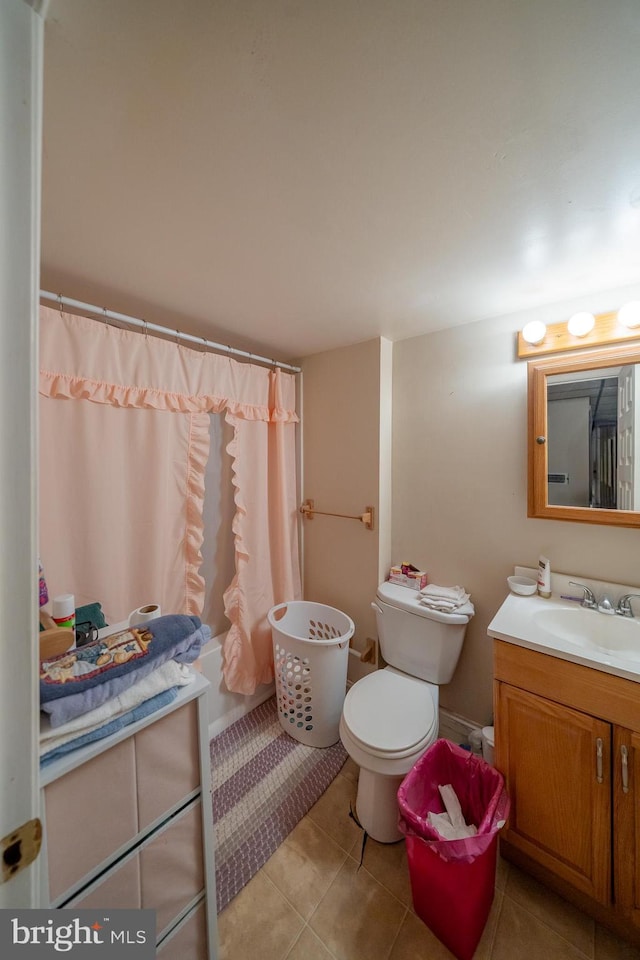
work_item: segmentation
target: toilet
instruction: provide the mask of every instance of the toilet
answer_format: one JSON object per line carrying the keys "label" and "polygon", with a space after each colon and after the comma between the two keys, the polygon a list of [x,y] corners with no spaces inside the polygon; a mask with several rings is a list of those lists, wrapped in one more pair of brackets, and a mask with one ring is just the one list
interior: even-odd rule
{"label": "toilet", "polygon": [[419,592],[387,581],[379,585],[376,601],[371,605],[375,609],[381,654],[388,666],[361,679],[352,686],[345,697],[339,728],[340,738],[349,755],[360,768],[355,814],[362,827],[375,840],[385,843],[395,842],[402,838],[398,825],[397,791],[405,776],[438,735],[439,687],[452,679],[461,651],[469,615],[441,613],[419,603]]}

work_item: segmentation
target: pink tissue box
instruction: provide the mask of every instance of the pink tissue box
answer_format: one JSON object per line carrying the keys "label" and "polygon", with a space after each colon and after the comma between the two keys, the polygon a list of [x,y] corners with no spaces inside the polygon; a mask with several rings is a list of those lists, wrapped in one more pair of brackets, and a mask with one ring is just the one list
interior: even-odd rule
{"label": "pink tissue box", "polygon": [[389,581],[409,588],[415,590],[420,590],[428,584],[427,572],[418,570],[413,564],[406,564],[397,565],[390,567]]}

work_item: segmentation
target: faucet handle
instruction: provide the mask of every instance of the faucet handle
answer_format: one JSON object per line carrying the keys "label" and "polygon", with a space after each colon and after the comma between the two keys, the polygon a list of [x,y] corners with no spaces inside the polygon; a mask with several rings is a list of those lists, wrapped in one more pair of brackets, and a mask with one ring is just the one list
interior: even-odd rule
{"label": "faucet handle", "polygon": [[632,599],[636,598],[640,598],[640,594],[627,594],[620,597],[620,598],[615,612],[620,615],[628,617],[633,617],[633,612],[631,602]]}
{"label": "faucet handle", "polygon": [[591,589],[586,585],[582,583],[574,581],[569,581],[570,584],[582,588],[584,592],[581,604],[583,607],[592,608],[597,608],[597,603],[595,597]]}

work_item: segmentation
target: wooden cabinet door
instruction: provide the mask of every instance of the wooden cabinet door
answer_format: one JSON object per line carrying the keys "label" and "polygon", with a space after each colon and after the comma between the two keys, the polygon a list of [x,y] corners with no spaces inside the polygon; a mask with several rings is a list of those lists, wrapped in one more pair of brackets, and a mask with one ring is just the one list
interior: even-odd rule
{"label": "wooden cabinet door", "polygon": [[635,925],[640,926],[640,808],[640,734],[620,727],[614,727],[613,770],[614,836],[614,888],[617,910]]}
{"label": "wooden cabinet door", "polygon": [[611,899],[611,724],[504,683],[498,683],[497,700],[498,761],[511,799],[511,811],[505,834],[505,840],[542,865],[601,903],[608,904]]}

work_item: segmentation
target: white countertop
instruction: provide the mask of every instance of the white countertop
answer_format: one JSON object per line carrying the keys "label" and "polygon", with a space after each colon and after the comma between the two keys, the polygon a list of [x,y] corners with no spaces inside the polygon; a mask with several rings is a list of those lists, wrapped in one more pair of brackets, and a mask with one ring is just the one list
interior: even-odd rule
{"label": "white countertop", "polygon": [[[548,600],[535,595],[528,597],[509,594],[493,618],[487,629],[489,636],[543,653],[632,680],[640,683],[640,644],[636,656],[617,657],[614,653],[567,640],[545,629],[537,616],[541,611],[565,610],[576,610],[576,601],[562,600],[556,593]],[[595,625],[604,629],[607,624],[602,622],[621,619],[591,610],[584,610],[584,617],[602,618]],[[615,630],[616,624],[612,622],[610,627]]]}

